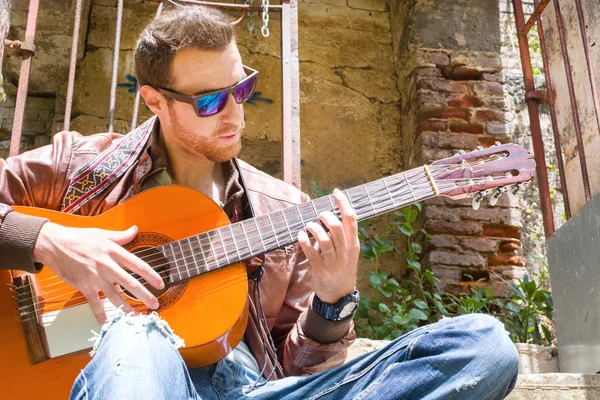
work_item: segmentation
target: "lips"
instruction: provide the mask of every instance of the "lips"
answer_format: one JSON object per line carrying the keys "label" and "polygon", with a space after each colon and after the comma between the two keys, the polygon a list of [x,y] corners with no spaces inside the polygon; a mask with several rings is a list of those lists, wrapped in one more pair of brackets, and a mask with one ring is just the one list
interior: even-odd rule
{"label": "lips", "polygon": [[237,132],[232,134],[220,136],[219,138],[221,139],[230,140],[235,138],[238,134]]}

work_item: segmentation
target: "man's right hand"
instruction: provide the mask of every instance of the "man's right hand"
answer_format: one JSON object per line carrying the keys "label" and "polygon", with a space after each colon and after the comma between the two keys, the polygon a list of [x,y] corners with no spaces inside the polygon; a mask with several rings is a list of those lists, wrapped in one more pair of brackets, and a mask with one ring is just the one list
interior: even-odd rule
{"label": "man's right hand", "polygon": [[107,322],[107,318],[99,292],[101,291],[115,307],[122,306],[125,312],[133,311],[131,307],[119,292],[114,284],[118,284],[124,289],[128,291],[150,308],[155,309],[159,307],[158,299],[124,268],[137,274],[157,289],[164,289],[164,283],[159,274],[139,258],[125,250],[122,246],[133,240],[137,233],[137,227],[133,226],[125,231],[112,231],[93,228],[71,228],[48,222],[42,226],[34,251],[34,260],[53,270],[63,281],[77,289],[85,296],[99,323]]}

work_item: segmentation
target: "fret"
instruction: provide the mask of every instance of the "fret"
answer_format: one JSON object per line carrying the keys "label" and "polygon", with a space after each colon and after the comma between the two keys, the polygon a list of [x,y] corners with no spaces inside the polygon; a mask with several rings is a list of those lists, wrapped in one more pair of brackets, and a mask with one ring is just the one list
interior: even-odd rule
{"label": "fret", "polygon": [[173,259],[175,263],[175,267],[180,280],[182,280],[181,275],[179,270],[179,266],[177,261],[177,257],[174,250],[173,246],[173,242],[171,242],[170,241],[169,246],[173,255]]}
{"label": "fret", "polygon": [[364,189],[370,204],[372,209],[375,214],[377,213],[377,211],[374,206],[373,202],[367,188],[367,185],[362,185]]}
{"label": "fret", "polygon": [[217,269],[219,266],[218,257],[216,252],[213,246],[212,239],[209,232],[208,232],[207,237],[211,251],[212,251],[215,262]]}
{"label": "fret", "polygon": [[251,244],[248,238],[244,225],[244,221],[243,221],[239,223],[241,227],[249,249],[250,255],[252,255],[253,251],[252,252]]}
{"label": "fret", "polygon": [[300,218],[301,223],[304,228],[306,225],[306,224],[304,220],[300,211],[300,208],[297,206],[293,207],[295,208]]}
{"label": "fret", "polygon": [[184,250],[182,246],[182,242],[181,241],[177,241],[181,254],[185,270],[183,275],[183,279],[189,279],[190,275],[189,274],[189,270],[187,266],[187,257]]}
{"label": "fret", "polygon": [[319,213],[315,205],[315,201],[312,201],[310,202],[315,212],[315,218],[318,219],[319,217]]}
{"label": "fret", "polygon": [[188,236],[187,240],[190,251],[191,252],[194,264],[196,267],[196,271],[199,276],[200,273],[199,266],[194,253],[194,250],[191,244],[190,238]]}
{"label": "fret", "polygon": [[382,180],[385,186],[386,190],[392,201],[392,204],[394,208],[397,208],[394,198],[386,182],[386,178],[382,179]]}
{"label": "fret", "polygon": [[409,180],[407,178],[405,173],[402,173],[402,175],[404,178],[408,186],[409,190],[411,193],[414,201],[417,201],[417,199],[411,187]]}
{"label": "fret", "polygon": [[228,225],[232,239],[236,252],[238,256],[238,259],[241,260],[243,259],[241,255],[237,246],[236,240],[234,235],[233,230],[231,225]]}
{"label": "fret", "polygon": [[280,243],[279,242],[277,233],[270,217],[270,214],[266,214],[267,217],[271,227],[274,233],[275,238],[277,245],[278,249],[280,247]]}
{"label": "fret", "polygon": [[260,241],[263,248],[263,252],[267,252],[265,244],[262,238],[261,232],[259,226],[258,226],[256,218],[253,218],[254,224],[256,228],[258,235]]}
{"label": "fret", "polygon": [[290,236],[292,242],[294,242],[295,241],[294,236],[293,236],[286,218],[282,208],[281,212],[283,219],[287,228],[287,230]]}
{"label": "fret", "polygon": [[[232,225],[232,229],[234,228],[238,229],[237,235],[234,231],[234,234],[239,236],[239,235],[243,235],[245,242],[246,248],[247,246],[248,256],[252,255],[252,251],[250,247],[250,244],[244,230],[243,229],[243,225],[239,222]],[[240,226],[242,230],[242,233],[240,234],[239,230]],[[241,243],[242,239],[240,239],[240,244],[243,244]],[[244,259],[247,257],[243,257],[240,259]]]}
{"label": "fret", "polygon": [[204,261],[204,269],[207,270],[208,270],[208,261],[206,258],[203,247],[200,237],[200,235],[197,235],[196,238],[197,241],[199,246],[202,257]]}
{"label": "fret", "polygon": [[228,256],[226,247],[221,235],[220,230],[221,229],[217,229],[216,231],[222,246],[225,256],[227,264],[228,265],[232,264],[231,263]]}

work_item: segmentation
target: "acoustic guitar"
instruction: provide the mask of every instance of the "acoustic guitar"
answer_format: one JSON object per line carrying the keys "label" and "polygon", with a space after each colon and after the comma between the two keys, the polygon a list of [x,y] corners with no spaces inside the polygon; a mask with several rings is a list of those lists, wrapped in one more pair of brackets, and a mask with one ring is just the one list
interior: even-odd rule
{"label": "acoustic guitar", "polygon": [[[232,224],[217,204],[199,192],[181,186],[165,186],[142,192],[103,214],[92,217],[78,216],[32,207],[15,207],[17,212],[47,218],[53,222],[67,226],[123,230],[134,224],[139,227],[139,234],[126,248],[151,265],[164,279],[166,286],[161,292],[152,288],[160,303],[159,314],[186,343],[180,352],[189,367],[210,365],[222,358],[238,344],[244,334],[248,315],[246,270],[243,261],[296,242],[297,234],[309,221],[317,221],[319,213],[329,210],[340,216],[332,195]],[[76,376],[89,360],[91,330],[99,332],[100,327],[81,293],[61,280],[47,267],[38,274],[32,275],[15,271],[0,272],[0,399],[66,399]],[[455,199],[472,198],[476,209],[485,195],[489,195],[492,204],[506,191],[516,194],[534,175],[535,163],[528,152],[514,144],[499,145],[456,155],[430,164],[349,189],[344,191],[361,221],[436,196],[445,196]],[[144,305],[125,291],[126,300],[140,313],[150,312]],[[118,311],[105,299],[105,307],[109,318]]]}

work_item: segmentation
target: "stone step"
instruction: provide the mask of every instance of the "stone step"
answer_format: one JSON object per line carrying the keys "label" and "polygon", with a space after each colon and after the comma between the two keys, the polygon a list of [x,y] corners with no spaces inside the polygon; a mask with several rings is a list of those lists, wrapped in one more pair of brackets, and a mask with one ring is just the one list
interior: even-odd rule
{"label": "stone step", "polygon": [[519,375],[515,390],[505,399],[509,400],[593,400],[600,399],[600,375],[592,374],[556,373],[546,373],[544,374],[539,374]]}

